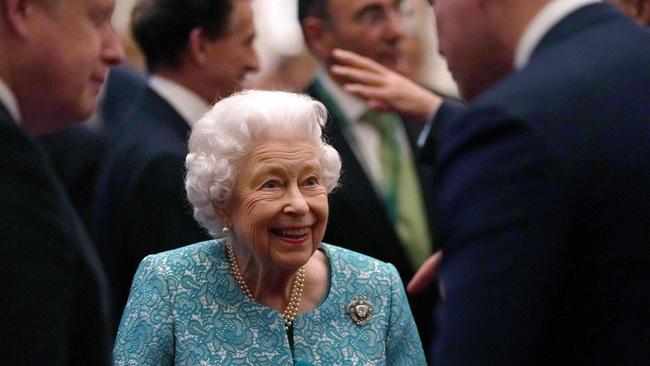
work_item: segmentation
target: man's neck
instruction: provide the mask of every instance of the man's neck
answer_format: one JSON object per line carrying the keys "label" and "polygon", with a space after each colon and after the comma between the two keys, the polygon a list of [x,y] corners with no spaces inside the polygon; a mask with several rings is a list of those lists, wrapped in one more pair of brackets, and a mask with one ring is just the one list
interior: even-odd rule
{"label": "man's neck", "polygon": [[499,44],[502,49],[510,55],[509,58],[514,59],[515,52],[522,37],[532,21],[542,8],[554,0],[528,0],[524,1],[518,0],[509,0],[505,1],[495,1],[485,5],[485,10],[491,31],[496,37],[496,44]]}

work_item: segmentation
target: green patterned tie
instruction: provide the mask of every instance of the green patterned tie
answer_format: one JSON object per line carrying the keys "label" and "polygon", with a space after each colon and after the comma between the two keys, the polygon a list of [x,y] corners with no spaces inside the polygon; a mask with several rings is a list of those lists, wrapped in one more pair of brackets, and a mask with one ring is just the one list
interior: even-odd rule
{"label": "green patterned tie", "polygon": [[376,128],[380,136],[381,141],[380,148],[380,160],[383,176],[380,187],[389,216],[395,226],[398,235],[405,246],[406,251],[414,268],[418,268],[428,257],[432,251],[432,244],[427,227],[426,213],[419,184],[410,150],[401,150],[397,133],[397,128],[401,122],[395,114],[369,110],[361,116],[361,121],[367,122]]}

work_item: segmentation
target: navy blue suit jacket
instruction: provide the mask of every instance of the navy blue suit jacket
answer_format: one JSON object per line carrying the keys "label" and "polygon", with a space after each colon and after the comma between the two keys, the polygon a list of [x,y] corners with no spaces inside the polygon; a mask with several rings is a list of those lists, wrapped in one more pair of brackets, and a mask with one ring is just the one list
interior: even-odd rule
{"label": "navy blue suit jacket", "polygon": [[187,201],[184,188],[184,163],[187,152],[187,140],[190,128],[186,121],[164,100],[148,87],[139,97],[109,140],[108,145],[97,188],[94,222],[94,236],[112,284],[115,304],[119,317],[126,302],[133,277],[140,261],[147,255],[179,247],[209,238],[208,234],[193,220],[192,209]]}
{"label": "navy blue suit jacket", "polygon": [[108,289],[106,278],[97,255],[44,150],[35,139],[21,129],[0,103],[0,245],[2,252],[0,256],[0,363],[7,365],[109,365],[112,342],[112,331],[109,324]]}
{"label": "navy blue suit jacket", "polygon": [[[405,250],[389,217],[382,198],[378,196],[370,179],[344,135],[345,118],[319,82],[314,82],[307,91],[312,97],[320,101],[327,107],[330,119],[324,131],[328,141],[338,152],[342,161],[342,172],[339,186],[329,196],[329,218],[324,240],[393,264],[397,269],[405,284],[412,278],[415,271],[409,260]],[[431,310],[436,300],[435,285],[430,290],[418,295],[409,295],[409,301],[423,342],[429,341],[432,334],[432,317]],[[432,169],[427,166],[420,166],[418,171],[424,197],[429,200],[433,199],[431,187]],[[413,122],[403,121],[410,143],[414,146],[421,127]],[[433,231],[432,211],[428,214],[429,226]]]}
{"label": "navy blue suit jacket", "polygon": [[105,144],[105,138],[104,134],[90,126],[81,124],[70,127],[52,134],[38,136],[38,140],[43,144],[51,160],[58,177],[60,178],[73,205],[82,220],[86,229],[90,231],[92,220],[92,209],[95,186]]}
{"label": "navy blue suit jacket", "polygon": [[439,278],[447,294],[439,310],[439,336],[436,342],[436,365],[519,365],[526,364],[573,365],[638,365],[650,363],[650,34],[605,4],[585,6],[564,19],[547,34],[534,52],[529,64],[478,98],[460,115],[447,110],[434,124],[434,136],[429,142],[428,157],[437,167],[438,238],[445,254]]}
{"label": "navy blue suit jacket", "polygon": [[100,120],[104,133],[109,135],[115,131],[130,109],[132,105],[147,88],[147,82],[146,75],[128,64],[123,64],[109,68],[110,69],[101,99],[99,108]]}

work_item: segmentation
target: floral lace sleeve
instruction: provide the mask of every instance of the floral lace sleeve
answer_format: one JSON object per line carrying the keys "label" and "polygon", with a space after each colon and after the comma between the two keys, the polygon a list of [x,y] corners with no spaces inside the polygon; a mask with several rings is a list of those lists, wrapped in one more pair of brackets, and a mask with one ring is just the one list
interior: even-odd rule
{"label": "floral lace sleeve", "polygon": [[141,263],[135,275],[127,304],[122,318],[113,352],[113,359],[114,365],[174,365],[174,345],[172,307],[169,299],[170,295],[167,283],[163,275],[164,264],[154,260],[153,256],[148,256]]}
{"label": "floral lace sleeve", "polygon": [[426,365],[425,358],[415,322],[412,315],[404,289],[403,285],[396,269],[392,264],[388,264],[392,284],[391,289],[391,296],[390,315],[387,338],[386,353],[386,365]]}

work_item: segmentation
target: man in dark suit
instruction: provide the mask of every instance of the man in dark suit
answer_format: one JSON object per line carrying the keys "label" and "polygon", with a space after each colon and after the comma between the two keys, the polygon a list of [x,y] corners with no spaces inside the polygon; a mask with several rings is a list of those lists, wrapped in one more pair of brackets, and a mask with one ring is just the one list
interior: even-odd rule
{"label": "man in dark suit", "polygon": [[[440,47],[463,94],[471,104],[450,114],[453,118],[436,115],[427,144],[429,161],[437,166],[437,210],[439,238],[444,254],[439,280],[446,296],[439,310],[439,336],[435,344],[437,365],[481,364],[492,365],[547,364],[632,365],[646,364],[650,358],[650,170],[650,33],[607,5],[594,1],[502,0],[485,3],[480,1],[438,0],[435,5]],[[513,70],[507,76],[499,70]]]}
{"label": "man in dark suit", "polygon": [[89,0],[29,1],[7,0],[0,4],[0,172],[0,225],[2,252],[0,256],[0,277],[2,281],[0,301],[0,359],[4,365],[109,365],[111,338],[106,278],[96,253],[60,182],[56,176],[44,150],[32,134],[50,133],[89,117],[96,104],[96,98],[109,66],[121,62],[122,50],[110,23],[113,1]]}
{"label": "man in dark suit", "polygon": [[[334,52],[342,65],[334,73],[356,78],[349,88],[380,106],[424,119],[434,113],[434,131],[422,155],[443,168],[438,202],[448,202],[441,207],[445,256],[448,260],[442,275],[451,298],[440,315],[444,331],[438,344],[439,362],[445,364],[553,364],[645,364],[650,357],[650,306],[648,282],[648,165],[648,124],[650,120],[648,68],[648,37],[603,5],[591,5],[572,13],[585,2],[569,2],[544,7],[524,33],[517,31],[522,44],[530,43],[531,34],[543,39],[518,50],[535,47],[530,63],[520,61],[515,75],[505,77],[514,64],[506,58],[491,61],[492,68],[481,67],[486,61],[465,66],[465,72],[481,73],[489,69],[492,82],[470,85],[485,78],[457,75],[466,96],[475,101],[468,110],[461,105],[423,95],[417,87],[371,61],[343,51]],[[633,2],[636,12],[627,13],[643,24],[644,1]],[[452,21],[457,21],[447,1],[437,10]],[[457,57],[450,60],[452,68],[461,68],[463,51],[456,47]],[[550,20],[560,23],[545,33],[535,27]],[[435,274],[436,261],[432,260],[420,274]],[[462,150],[466,151],[457,157],[449,155]],[[481,257],[495,262],[486,264]]]}
{"label": "man in dark suit", "polygon": [[251,6],[248,0],[214,1],[207,0],[193,1],[184,0],[171,2],[151,1],[139,1],[132,12],[132,32],[145,56],[150,77],[147,87],[110,138],[106,159],[98,184],[94,234],[113,287],[115,306],[120,316],[126,302],[132,278],[139,263],[146,255],[178,247],[209,238],[208,234],[193,219],[191,207],[186,201],[184,189],[184,163],[187,152],[187,140],[191,124],[207,111],[210,103],[237,90],[244,75],[259,68],[252,45],[254,31]]}
{"label": "man in dark suit", "polygon": [[95,127],[84,123],[72,126],[52,134],[41,135],[37,138],[45,148],[57,175],[61,180],[68,196],[81,219],[87,231],[91,230],[93,198],[97,176],[105,143],[104,135]]}
{"label": "man in dark suit", "polygon": [[[430,193],[426,190],[431,184],[421,184],[430,179],[431,171],[416,165],[413,158],[413,148],[421,126],[391,114],[371,116],[368,104],[348,93],[341,85],[342,80],[331,76],[328,69],[332,62],[331,52],[334,47],[346,48],[373,59],[394,70],[405,71],[404,36],[401,1],[392,0],[354,1],[334,0],[324,1],[302,0],[299,4],[299,16],[304,36],[311,51],[319,60],[321,66],[316,79],[306,92],[325,104],[332,117],[326,131],[329,141],[336,149],[342,158],[343,172],[340,186],[330,197],[330,217],[324,240],[393,263],[405,282],[411,279],[416,269],[432,252],[432,216],[423,203]],[[409,299],[423,342],[427,341],[431,333],[431,309],[436,301],[434,291],[426,291]],[[392,123],[391,137],[396,140],[394,149],[399,152],[399,169],[394,169],[385,161],[392,158],[384,149],[386,137],[385,129],[372,117]],[[394,183],[392,191],[386,181]]]}
{"label": "man in dark suit", "polygon": [[145,73],[128,64],[124,63],[110,70],[104,91],[100,101],[98,120],[100,131],[106,137],[115,131],[120,123],[126,116],[134,102],[146,88],[147,84]]}

